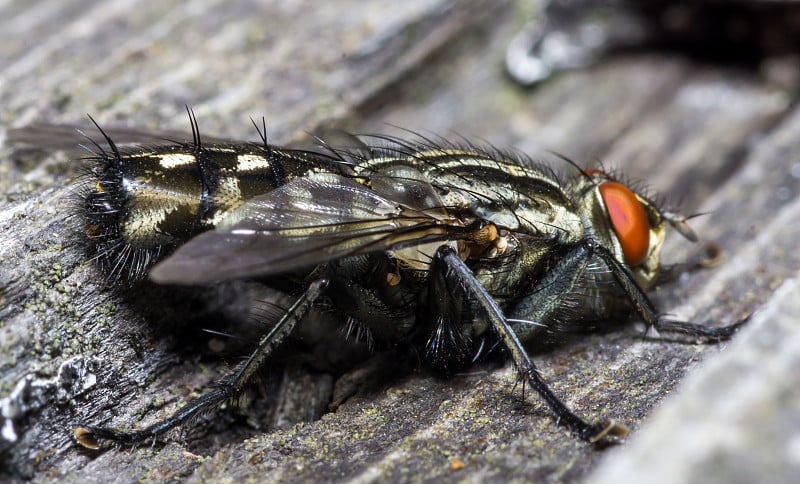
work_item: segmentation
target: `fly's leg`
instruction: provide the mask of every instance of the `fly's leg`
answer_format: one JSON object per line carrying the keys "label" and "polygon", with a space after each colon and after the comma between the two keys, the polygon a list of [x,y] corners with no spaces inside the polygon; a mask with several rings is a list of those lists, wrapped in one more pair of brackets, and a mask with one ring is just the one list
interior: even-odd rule
{"label": "fly's leg", "polygon": [[624,437],[628,431],[625,426],[613,421],[607,421],[600,423],[588,423],[574,413],[555,395],[542,378],[499,306],[480,283],[451,246],[441,246],[436,255],[463,285],[465,292],[471,294],[485,311],[495,332],[510,353],[517,369],[534,390],[542,397],[558,418],[583,439],[590,442],[596,442],[607,436]]}
{"label": "fly's leg", "polygon": [[270,355],[292,331],[295,326],[308,312],[315,301],[321,296],[328,284],[328,280],[322,279],[312,283],[269,332],[260,339],[257,347],[243,364],[239,365],[231,372],[210,392],[191,401],[170,416],[141,430],[127,431],[100,426],[82,425],[73,429],[73,433],[78,442],[85,447],[95,449],[100,448],[97,439],[107,439],[123,445],[131,445],[151,439],[155,439],[174,428],[205,412],[211,411],[223,403],[233,399],[242,393],[249,382]]}
{"label": "fly's leg", "polygon": [[[512,323],[513,336],[532,336],[550,323],[564,301],[565,295],[571,294],[580,281],[589,265],[600,259],[612,272],[619,286],[625,293],[633,308],[646,324],[663,333],[675,333],[691,336],[705,342],[712,342],[729,338],[747,319],[727,326],[713,328],[682,321],[675,321],[662,318],[649,298],[633,279],[628,269],[615,258],[607,249],[591,239],[586,239],[561,258],[556,266],[534,287],[530,297],[518,303],[513,312],[524,316],[524,320]],[[623,426],[614,423],[613,435],[624,435]],[[551,403],[555,412],[561,417],[560,410]],[[575,429],[574,423],[566,422]]]}
{"label": "fly's leg", "polygon": [[636,284],[627,268],[620,263],[608,250],[592,241],[586,242],[593,245],[593,250],[609,267],[620,286],[626,294],[634,309],[647,325],[654,328],[661,333],[668,333],[679,334],[692,337],[703,342],[714,342],[728,339],[748,320],[749,316],[729,325],[720,327],[709,327],[688,322],[672,320],[661,317],[650,300],[641,288]]}

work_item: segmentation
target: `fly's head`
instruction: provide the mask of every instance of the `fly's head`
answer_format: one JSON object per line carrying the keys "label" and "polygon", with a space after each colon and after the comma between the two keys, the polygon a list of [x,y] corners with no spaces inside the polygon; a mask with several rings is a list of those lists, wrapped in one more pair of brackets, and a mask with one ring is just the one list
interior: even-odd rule
{"label": "fly's head", "polygon": [[645,289],[653,286],[660,272],[661,266],[660,260],[661,250],[664,241],[667,222],[688,240],[694,242],[698,239],[682,215],[661,209],[656,203],[601,170],[585,170],[573,183],[572,188],[580,215],[584,223],[584,236],[593,238],[611,251],[617,259],[628,267],[637,283]]}

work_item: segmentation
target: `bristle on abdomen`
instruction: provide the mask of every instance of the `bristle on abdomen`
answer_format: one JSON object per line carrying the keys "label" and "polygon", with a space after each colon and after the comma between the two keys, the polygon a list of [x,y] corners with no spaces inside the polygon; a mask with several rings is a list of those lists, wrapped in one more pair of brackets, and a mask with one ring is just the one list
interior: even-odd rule
{"label": "bristle on abdomen", "polygon": [[152,265],[182,243],[225,220],[229,221],[243,201],[268,192],[283,183],[287,177],[305,173],[308,169],[304,159],[305,152],[283,152],[270,147],[261,131],[263,143],[219,144],[204,146],[201,142],[195,119],[190,111],[193,134],[192,143],[175,142],[158,146],[120,149],[101,129],[109,150],[94,142],[93,155],[85,159],[92,165],[80,184],[75,208],[83,220],[84,233],[91,243],[94,258],[102,267],[111,281],[135,281],[143,278]]}

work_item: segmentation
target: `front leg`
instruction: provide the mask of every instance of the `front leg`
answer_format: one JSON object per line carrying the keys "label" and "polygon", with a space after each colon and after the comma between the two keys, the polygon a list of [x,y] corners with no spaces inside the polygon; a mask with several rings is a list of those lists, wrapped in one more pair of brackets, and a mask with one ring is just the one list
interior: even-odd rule
{"label": "front leg", "polygon": [[666,319],[659,315],[653,304],[641,288],[636,284],[627,268],[620,263],[607,249],[589,240],[589,243],[594,245],[593,250],[609,267],[618,283],[627,296],[632,306],[647,325],[662,333],[668,333],[679,334],[693,337],[701,342],[715,342],[728,339],[748,320],[749,316],[729,325],[718,327],[708,327],[684,321]]}
{"label": "front leg", "polygon": [[647,326],[655,329],[661,333],[679,334],[692,337],[702,342],[714,342],[730,338],[747,318],[723,327],[709,327],[688,322],[668,319],[661,316],[650,299],[634,280],[629,270],[610,253],[607,249],[591,239],[586,239],[561,258],[552,270],[536,283],[529,296],[518,302],[511,312],[512,316],[522,318],[513,321],[512,328],[522,340],[530,340],[539,332],[545,329],[555,330],[554,324],[557,314],[571,295],[580,293],[582,279],[589,265],[601,263],[610,271],[616,284],[626,297],[629,305]]}

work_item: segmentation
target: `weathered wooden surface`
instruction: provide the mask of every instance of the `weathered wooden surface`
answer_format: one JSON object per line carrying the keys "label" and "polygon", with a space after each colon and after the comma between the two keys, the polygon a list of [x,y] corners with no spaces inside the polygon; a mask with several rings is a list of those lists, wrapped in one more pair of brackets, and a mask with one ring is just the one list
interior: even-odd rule
{"label": "weathered wooden surface", "polygon": [[[226,368],[198,331],[247,285],[187,294],[187,304],[167,304],[176,297],[154,288],[132,297],[100,287],[96,270],[86,261],[63,208],[77,164],[5,150],[0,165],[0,397],[8,397],[28,374],[41,390],[26,413],[14,421],[17,442],[0,439],[2,476],[94,482],[145,480],[372,480],[439,479],[574,481],[586,477],[609,453],[611,457],[594,479],[623,476],[635,483],[642,454],[670,463],[672,449],[702,447],[709,456],[702,474],[725,476],[725,460],[750,455],[756,469],[784,478],[798,471],[796,393],[800,377],[787,369],[769,378],[776,383],[761,391],[729,378],[730,396],[697,394],[697,384],[668,405],[688,402],[689,409],[674,416],[676,433],[662,436],[658,421],[643,423],[652,409],[700,359],[743,358],[730,366],[753,381],[770,368],[759,344],[782,356],[794,343],[798,318],[788,319],[775,289],[799,272],[800,115],[792,108],[793,94],[774,88],[752,73],[690,62],[674,54],[640,53],[614,57],[596,67],[562,75],[533,91],[516,88],[501,72],[502,49],[530,11],[520,6],[443,1],[375,2],[340,2],[324,8],[313,2],[235,3],[205,1],[185,5],[161,3],[159,7],[128,2],[61,2],[6,5],[0,13],[10,27],[0,31],[0,119],[6,128],[38,121],[76,123],[89,111],[103,124],[155,129],[184,129],[183,104],[194,107],[204,133],[252,139],[247,116],[268,115],[272,140],[281,141],[322,121],[337,121],[359,131],[392,131],[385,123],[447,135],[453,132],[534,153],[551,149],[580,160],[600,159],[683,204],[685,212],[712,212],[692,222],[699,233],[723,246],[721,266],[681,278],[655,295],[664,311],[702,323],[718,324],[766,307],[765,313],[730,347],[681,345],[642,339],[635,326],[610,335],[589,336],[535,356],[545,377],[575,410],[592,418],[618,417],[635,428],[631,442],[608,451],[583,444],[558,425],[533,395],[521,402],[511,367],[484,367],[446,381],[422,374],[398,377],[353,398],[318,421],[270,431],[262,420],[298,421],[297,408],[324,408],[329,376],[290,370],[300,383],[278,398],[283,410],[261,417],[258,401],[249,411],[229,412],[217,424],[160,447],[91,452],[76,448],[67,432],[75,418],[133,424],[150,421],[182,404]],[[738,421],[734,440],[746,445],[725,447],[718,435],[729,427],[686,424],[719,412]],[[673,236],[667,243],[666,259],[679,262],[698,249]],[[767,415],[747,410],[759,398],[776,411]],[[56,375],[60,367],[86,370],[76,378]],[[216,301],[200,315],[191,303],[199,299]],[[699,474],[671,474],[666,469],[658,475],[666,481]],[[775,448],[788,449],[774,459],[758,458]],[[786,282],[782,291],[797,294],[796,283]],[[737,387],[751,396],[738,401]]]}

